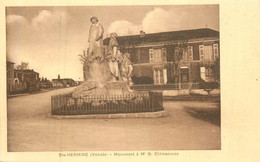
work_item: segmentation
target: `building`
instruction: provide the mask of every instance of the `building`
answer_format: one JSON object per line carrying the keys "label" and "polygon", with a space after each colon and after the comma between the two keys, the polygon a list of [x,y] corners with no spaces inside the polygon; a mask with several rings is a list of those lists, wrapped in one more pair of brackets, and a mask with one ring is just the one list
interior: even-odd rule
{"label": "building", "polygon": [[36,72],[32,69],[28,69],[28,63],[26,63],[22,62],[20,66],[19,64],[15,70],[14,65],[15,63],[9,61],[8,60],[6,64],[7,68],[7,93],[10,94],[27,92],[31,92],[36,91],[40,89],[40,86],[39,81],[40,81],[39,77],[39,73]]}
{"label": "building", "polygon": [[7,78],[6,76],[7,80],[7,92],[8,94],[16,89],[17,86],[18,88],[18,83],[19,83],[16,79],[15,81],[14,74],[14,65],[15,63],[8,61],[6,63],[7,75],[6,73]]}
{"label": "building", "polygon": [[60,76],[61,75],[58,75],[58,79],[52,79],[52,86],[55,87],[70,87],[79,85],[77,83],[77,82],[70,78],[65,78],[61,79]]}
{"label": "building", "polygon": [[53,86],[52,82],[46,78],[42,78],[40,82],[41,88],[52,88]]}
{"label": "building", "polygon": [[14,72],[14,76],[19,82],[19,91],[30,92],[36,91],[40,90],[40,82],[39,73],[34,71],[33,69],[15,69]]}
{"label": "building", "polygon": [[[160,85],[165,84],[191,83],[210,82],[215,82],[219,81],[219,32],[208,28],[201,29],[187,30],[157,33],[147,34],[141,30],[140,35],[121,36],[117,38],[119,44],[119,48],[122,53],[130,53],[133,66],[133,77],[132,77],[134,84],[156,84]],[[109,37],[104,40],[104,45],[108,45],[109,41]]]}
{"label": "building", "polygon": [[22,70],[28,69],[28,65],[30,64],[24,62],[20,62],[22,63],[16,67],[17,70],[21,70],[24,69]]}

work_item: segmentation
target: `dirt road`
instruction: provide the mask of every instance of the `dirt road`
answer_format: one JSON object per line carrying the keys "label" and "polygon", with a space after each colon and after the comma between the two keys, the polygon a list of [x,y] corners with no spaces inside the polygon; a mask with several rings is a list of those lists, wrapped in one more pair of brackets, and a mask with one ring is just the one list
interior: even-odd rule
{"label": "dirt road", "polygon": [[23,96],[8,99],[8,151],[21,151],[19,152],[29,151],[85,151],[89,150],[94,151],[107,151],[148,150],[186,150],[209,149],[220,149],[220,109],[218,103],[197,101],[166,101],[163,106],[169,113],[168,117],[161,118],[125,119],[65,119],[59,120],[47,117],[50,113],[50,96],[71,91],[74,88],[66,88],[42,93]]}

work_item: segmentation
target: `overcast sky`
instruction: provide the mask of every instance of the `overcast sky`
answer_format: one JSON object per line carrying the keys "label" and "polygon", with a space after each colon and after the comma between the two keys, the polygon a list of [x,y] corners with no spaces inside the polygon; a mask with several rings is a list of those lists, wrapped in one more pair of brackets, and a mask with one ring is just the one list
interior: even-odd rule
{"label": "overcast sky", "polygon": [[46,77],[49,79],[57,78],[58,73],[63,78],[72,78],[76,80],[83,80],[83,76],[82,65],[79,59],[78,55],[82,53],[82,50],[88,47],[88,35],[90,23],[89,19],[93,16],[97,16],[105,31],[104,39],[109,32],[116,32],[120,35],[138,34],[141,29],[147,33],[151,33],[189,29],[204,28],[206,27],[219,31],[219,9],[218,5],[199,5],[185,6],[134,6],[78,7],[8,7],[6,11],[7,37],[7,59],[16,63],[15,67],[23,61],[29,63],[29,68],[34,70],[40,73],[40,77]]}

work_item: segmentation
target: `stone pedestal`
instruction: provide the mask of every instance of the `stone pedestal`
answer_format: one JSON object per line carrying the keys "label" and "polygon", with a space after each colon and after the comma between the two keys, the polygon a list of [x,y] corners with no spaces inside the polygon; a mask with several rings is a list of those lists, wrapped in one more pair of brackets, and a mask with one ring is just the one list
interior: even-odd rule
{"label": "stone pedestal", "polygon": [[93,81],[87,81],[85,82],[74,90],[72,94],[74,98],[75,97],[83,97],[91,95],[123,95],[137,93],[137,92],[132,91],[126,82],[120,81],[112,81],[105,83]]}

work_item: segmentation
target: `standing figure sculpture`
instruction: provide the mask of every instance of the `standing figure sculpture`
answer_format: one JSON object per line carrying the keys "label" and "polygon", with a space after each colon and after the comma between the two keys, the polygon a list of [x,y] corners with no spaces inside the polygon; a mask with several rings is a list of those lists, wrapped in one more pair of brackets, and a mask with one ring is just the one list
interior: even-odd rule
{"label": "standing figure sculpture", "polygon": [[120,68],[122,80],[128,82],[126,83],[130,86],[134,85],[133,84],[131,77],[132,77],[133,66],[130,60],[131,60],[130,54],[129,53],[125,53],[123,56],[123,59],[122,59]]}
{"label": "standing figure sculpture", "polygon": [[90,21],[91,21],[92,24],[91,24],[89,32],[89,37],[88,41],[89,43],[88,55],[88,59],[91,63],[94,59],[98,59],[102,60],[103,58],[103,36],[104,30],[102,25],[98,22],[98,18],[96,17],[91,17]]}
{"label": "standing figure sculpture", "polygon": [[110,71],[113,77],[112,81],[114,81],[119,80],[120,75],[118,62],[119,62],[121,55],[120,51],[118,49],[118,45],[117,38],[116,40],[117,34],[115,33],[111,33],[110,36],[110,41],[108,47],[108,51],[107,58],[109,61],[108,63]]}

